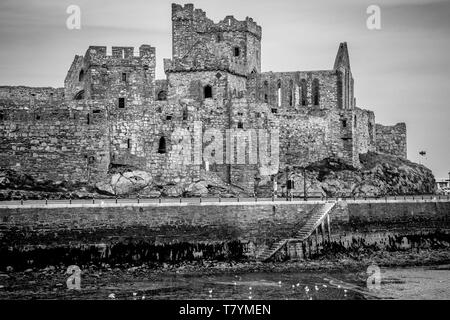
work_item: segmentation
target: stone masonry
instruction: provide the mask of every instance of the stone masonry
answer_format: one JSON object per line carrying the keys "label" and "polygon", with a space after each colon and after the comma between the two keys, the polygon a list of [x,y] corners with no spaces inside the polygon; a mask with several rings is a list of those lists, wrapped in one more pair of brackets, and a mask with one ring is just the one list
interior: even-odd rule
{"label": "stone masonry", "polygon": [[[256,182],[269,179],[285,166],[302,166],[331,157],[338,158],[355,167],[360,167],[359,154],[375,151],[406,157],[406,127],[404,123],[389,127],[376,124],[374,113],[357,107],[354,95],[354,84],[346,42],[340,44],[333,68],[328,70],[284,72],[261,72],[261,50],[262,28],[250,17],[240,22],[230,15],[217,23],[207,18],[205,12],[189,4],[184,5],[172,4],[172,59],[164,59],[165,79],[155,80],[156,49],[149,45],[143,45],[136,49],[132,47],[113,47],[110,54],[105,46],[90,46],[84,56],[76,55],[65,79],[64,88],[0,87],[0,166],[21,171],[40,179],[67,180],[95,183],[104,179],[112,165],[125,165],[149,172],[155,181],[167,184],[175,184],[199,175],[202,170],[213,171],[226,182],[249,191],[254,190]],[[270,143],[278,138],[280,146],[272,147]],[[236,147],[239,140],[243,141],[244,148]]]}

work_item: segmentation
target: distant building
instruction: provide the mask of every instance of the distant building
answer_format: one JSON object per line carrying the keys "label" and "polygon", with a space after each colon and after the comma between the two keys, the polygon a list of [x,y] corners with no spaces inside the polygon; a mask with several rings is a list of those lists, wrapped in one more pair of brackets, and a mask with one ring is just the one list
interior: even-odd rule
{"label": "distant building", "polygon": [[436,179],[436,186],[438,190],[445,188],[445,187],[450,188],[450,179]]}

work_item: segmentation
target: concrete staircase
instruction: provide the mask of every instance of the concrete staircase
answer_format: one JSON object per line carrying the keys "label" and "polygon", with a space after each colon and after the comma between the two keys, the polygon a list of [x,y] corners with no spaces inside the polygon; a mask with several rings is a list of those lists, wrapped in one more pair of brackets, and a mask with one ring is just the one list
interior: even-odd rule
{"label": "concrete staircase", "polygon": [[257,260],[262,261],[267,261],[271,258],[280,250],[291,241],[304,241],[308,239],[319,226],[323,223],[324,219],[327,219],[327,216],[332,209],[333,209],[337,202],[333,201],[334,202],[327,202],[321,205],[317,205],[310,213],[306,223],[297,231],[294,231],[293,238],[283,239],[273,244],[269,247],[264,250],[257,258]]}

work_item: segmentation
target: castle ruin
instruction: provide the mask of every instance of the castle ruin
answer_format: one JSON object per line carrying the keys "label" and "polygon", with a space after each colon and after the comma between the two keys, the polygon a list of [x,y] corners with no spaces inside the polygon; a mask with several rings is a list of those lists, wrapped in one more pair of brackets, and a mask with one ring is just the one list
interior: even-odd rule
{"label": "castle ruin", "polygon": [[[37,179],[68,180],[95,183],[105,178],[111,166],[127,165],[150,173],[156,181],[168,184],[177,184],[188,178],[197,177],[202,169],[215,172],[223,181],[252,192],[261,180],[267,180],[281,168],[292,166],[302,167],[326,158],[337,158],[356,168],[360,166],[359,155],[372,151],[390,154],[406,158],[406,127],[403,122],[393,126],[383,126],[375,123],[374,112],[357,107],[354,95],[354,82],[346,43],[340,43],[333,68],[327,70],[283,72],[261,72],[261,51],[262,29],[251,17],[239,22],[231,15],[216,23],[206,17],[206,13],[190,4],[183,5],[172,4],[172,59],[164,59],[165,80],[155,80],[156,49],[149,45],[142,45],[136,50],[132,47],[112,47],[110,54],[105,46],[90,46],[83,56],[76,55],[65,79],[63,88],[0,87],[0,166],[28,173]],[[269,141],[276,132],[279,138],[279,149],[267,150],[277,162],[267,169],[261,157],[255,157],[251,151],[257,145],[251,141]],[[224,148],[235,144],[236,139],[244,139],[246,148]],[[181,141],[190,148],[180,148]]]}

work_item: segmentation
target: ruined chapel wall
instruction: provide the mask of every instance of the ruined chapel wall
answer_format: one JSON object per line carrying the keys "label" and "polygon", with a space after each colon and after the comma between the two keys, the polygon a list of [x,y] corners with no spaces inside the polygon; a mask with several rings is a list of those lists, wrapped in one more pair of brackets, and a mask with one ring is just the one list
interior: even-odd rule
{"label": "ruined chapel wall", "polygon": [[406,159],[407,157],[406,127],[406,123],[398,123],[392,126],[385,126],[380,124],[376,124],[376,150],[377,152],[389,154],[401,157]]}
{"label": "ruined chapel wall", "polygon": [[109,161],[108,125],[106,121],[106,113],[105,106],[101,103],[92,101],[88,103],[82,102],[74,102],[58,106],[57,111],[52,107],[41,110],[40,117],[18,117],[0,122],[0,136],[2,143],[0,147],[0,166],[14,169],[40,179],[64,180],[92,182],[106,175]]}

